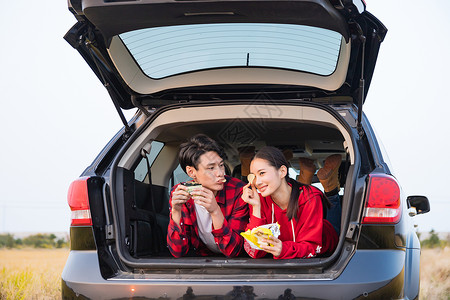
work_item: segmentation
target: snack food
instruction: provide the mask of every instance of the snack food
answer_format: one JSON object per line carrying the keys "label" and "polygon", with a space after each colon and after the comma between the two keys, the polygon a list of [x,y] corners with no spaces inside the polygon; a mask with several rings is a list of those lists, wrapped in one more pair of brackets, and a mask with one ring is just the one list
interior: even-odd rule
{"label": "snack food", "polygon": [[247,175],[247,179],[249,183],[253,184],[254,179],[255,181],[256,176],[252,173],[251,173]]}
{"label": "snack food", "polygon": [[258,244],[261,245],[262,241],[262,239],[266,239],[270,236],[273,236],[273,234],[271,230],[267,228],[263,227],[256,227],[251,230],[251,234],[254,235],[257,239]]}
{"label": "snack food", "polygon": [[278,223],[270,223],[272,224],[267,224],[256,227],[251,230],[250,229],[245,232],[242,232],[241,235],[242,236],[246,239],[251,247],[255,249],[262,250],[260,247],[260,240],[263,238],[268,238],[269,236],[273,236],[277,238],[280,234],[280,227]]}
{"label": "snack food", "polygon": [[192,195],[192,191],[196,189],[198,189],[202,187],[202,185],[198,183],[194,182],[182,182],[181,184],[187,187],[188,191],[188,193]]}

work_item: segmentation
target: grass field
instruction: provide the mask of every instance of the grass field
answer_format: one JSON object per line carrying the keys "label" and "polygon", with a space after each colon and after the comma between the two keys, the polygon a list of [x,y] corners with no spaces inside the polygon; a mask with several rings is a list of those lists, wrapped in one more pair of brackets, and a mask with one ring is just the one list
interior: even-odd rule
{"label": "grass field", "polygon": [[52,300],[61,298],[61,281],[60,276],[70,250],[64,249],[14,249],[10,250],[4,249],[0,250],[0,300],[21,299]]}
{"label": "grass field", "polygon": [[[16,249],[8,250],[4,249],[0,251],[0,300],[21,299],[29,299],[46,300],[61,299],[60,280],[60,275],[63,269],[68,253],[68,249]],[[436,300],[450,300],[450,247],[442,249],[439,248],[422,250],[421,265],[421,299]]]}
{"label": "grass field", "polygon": [[421,256],[421,268],[420,272],[421,280],[421,299],[438,300],[450,300],[450,247],[443,248],[423,249]]}

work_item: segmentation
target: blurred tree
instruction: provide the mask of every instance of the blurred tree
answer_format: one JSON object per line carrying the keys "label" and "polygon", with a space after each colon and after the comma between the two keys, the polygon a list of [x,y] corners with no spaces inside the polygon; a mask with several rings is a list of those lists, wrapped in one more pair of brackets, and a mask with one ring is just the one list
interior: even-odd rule
{"label": "blurred tree", "polygon": [[68,241],[64,238],[57,239],[57,236],[54,234],[37,234],[28,236],[22,239],[19,238],[15,240],[13,234],[0,234],[0,248],[16,248],[24,246],[32,247],[37,248],[59,248],[68,247]]}
{"label": "blurred tree", "polygon": [[425,240],[421,243],[423,245],[421,246],[432,248],[437,247],[441,245],[441,242],[438,235],[435,231],[436,230],[432,229],[429,234],[431,235]]}
{"label": "blurred tree", "polygon": [[0,237],[0,248],[6,247],[9,248],[13,248],[15,243],[14,244],[14,239],[13,235],[9,234],[1,234]]}
{"label": "blurred tree", "polygon": [[31,235],[23,239],[24,244],[28,246],[32,246],[36,248],[51,248],[55,247],[55,240],[56,236],[53,234],[34,234],[36,235]]}

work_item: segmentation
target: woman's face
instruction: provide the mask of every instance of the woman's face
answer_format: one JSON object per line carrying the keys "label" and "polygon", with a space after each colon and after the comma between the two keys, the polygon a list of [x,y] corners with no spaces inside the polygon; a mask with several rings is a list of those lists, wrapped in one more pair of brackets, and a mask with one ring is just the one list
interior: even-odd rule
{"label": "woman's face", "polygon": [[284,166],[277,170],[277,169],[269,164],[268,161],[260,158],[256,158],[252,160],[250,167],[250,171],[256,176],[255,183],[256,188],[258,189],[263,197],[266,197],[275,193],[281,185],[284,178],[286,174]]}

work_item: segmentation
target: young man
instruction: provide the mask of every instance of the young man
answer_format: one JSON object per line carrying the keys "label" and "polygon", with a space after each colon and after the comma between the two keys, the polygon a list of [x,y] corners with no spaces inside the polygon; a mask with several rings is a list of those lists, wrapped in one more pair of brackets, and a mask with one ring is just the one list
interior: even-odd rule
{"label": "young man", "polygon": [[198,134],[180,146],[179,161],[181,166],[188,176],[201,186],[189,192],[186,185],[180,184],[173,187],[170,198],[171,214],[168,230],[167,241],[169,249],[174,257],[181,257],[187,255],[190,250],[201,256],[220,254],[230,257],[238,256],[243,247],[243,239],[239,234],[244,230],[248,220],[248,205],[241,199],[242,187],[246,184],[240,180],[225,175],[225,169],[224,160],[226,156],[223,150],[216,141],[203,134]]}

